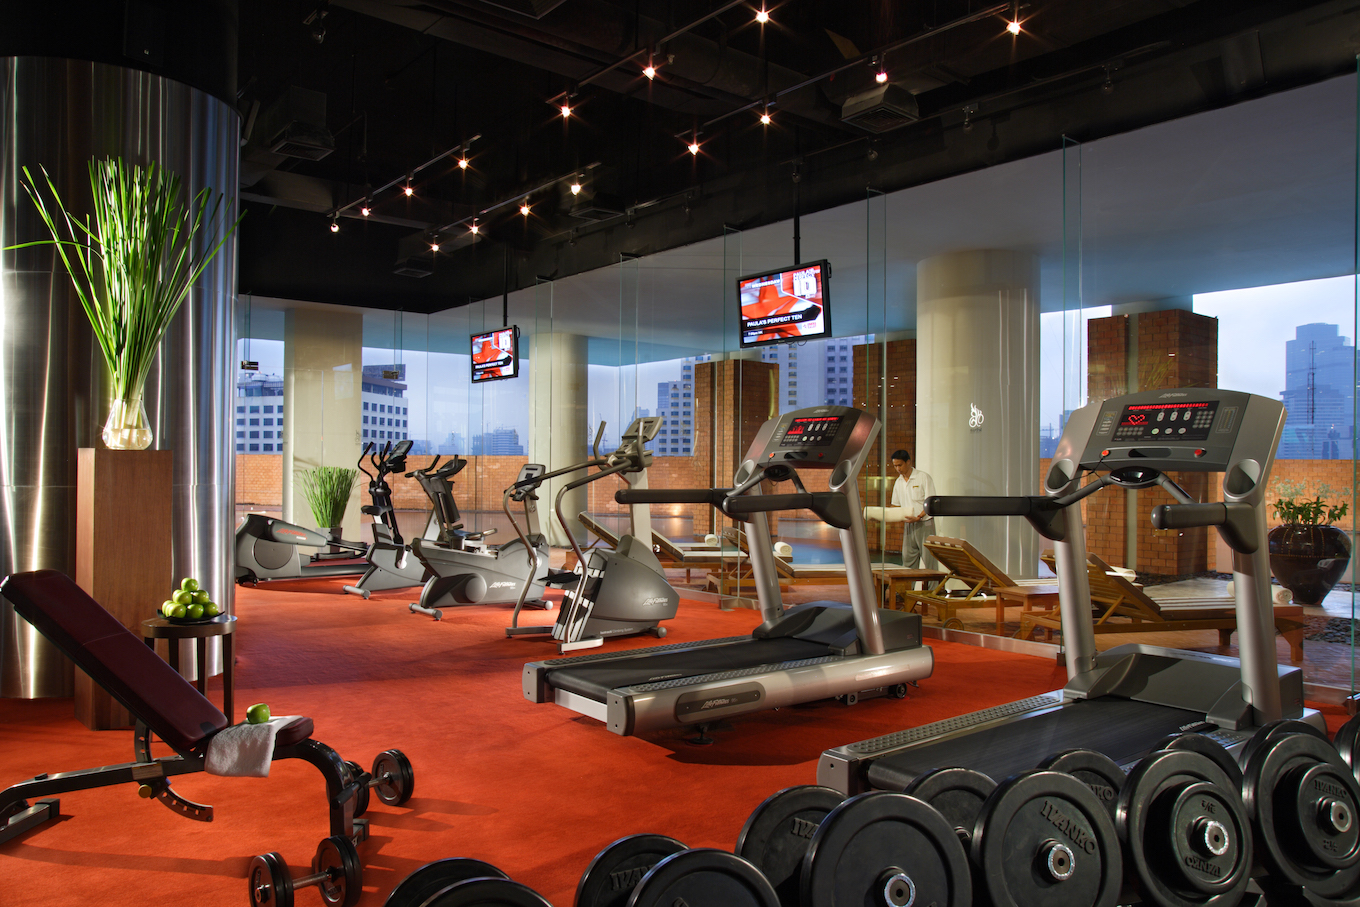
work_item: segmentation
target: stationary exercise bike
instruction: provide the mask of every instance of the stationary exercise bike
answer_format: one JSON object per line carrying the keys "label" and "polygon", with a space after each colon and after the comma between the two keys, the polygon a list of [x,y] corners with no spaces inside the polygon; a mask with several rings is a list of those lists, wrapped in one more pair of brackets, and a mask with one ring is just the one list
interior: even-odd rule
{"label": "stationary exercise bike", "polygon": [[[379,455],[375,442],[367,442],[357,466],[369,479],[369,488],[373,503],[362,507],[362,512],[372,517],[373,542],[368,547],[365,559],[369,566],[357,583],[343,586],[343,592],[359,595],[367,601],[371,592],[396,589],[422,584],[429,574],[405,544],[397,524],[391,489],[386,480],[387,476],[405,469],[407,455],[412,445],[411,440],[400,440],[394,448],[390,441]],[[436,509],[433,505],[425,525],[425,537],[431,537],[436,527]],[[376,472],[371,473],[363,467],[365,454]]]}
{"label": "stationary exercise bike", "polygon": [[565,591],[563,606],[553,627],[519,627],[517,618],[530,590],[525,586],[517,603],[506,636],[550,634],[562,652],[600,646],[606,637],[649,633],[662,638],[667,631],[660,623],[676,616],[680,596],[665,579],[663,567],[653,551],[649,507],[645,504],[629,506],[631,531],[621,537],[615,550],[592,549],[587,557],[575,539],[562,510],[563,497],[570,491],[616,474],[632,488],[647,488],[646,472],[654,455],[643,446],[656,436],[662,421],[658,416],[635,419],[623,434],[619,449],[602,458],[598,446],[604,427],[602,423],[592,446],[593,458],[516,484],[535,489],[546,479],[594,468],[599,470],[565,485],[556,495],[555,514],[572,546],[576,558],[575,583]]}
{"label": "stationary exercise bike", "polygon": [[[441,620],[444,607],[477,603],[503,603],[513,601],[518,589],[522,596],[533,594],[537,606],[547,609],[553,604],[541,598],[546,584],[550,580],[549,551],[546,536],[542,533],[537,512],[537,498],[529,490],[535,478],[545,471],[540,464],[525,464],[516,481],[503,493],[503,509],[520,537],[494,548],[484,542],[494,529],[471,533],[461,529],[461,519],[451,491],[451,478],[468,462],[457,457],[442,469],[416,476],[435,505],[441,526],[438,540],[415,539],[410,550],[428,572],[419,601],[410,604],[410,610]],[[522,505],[528,527],[527,535],[520,530],[509,507],[512,501]]]}

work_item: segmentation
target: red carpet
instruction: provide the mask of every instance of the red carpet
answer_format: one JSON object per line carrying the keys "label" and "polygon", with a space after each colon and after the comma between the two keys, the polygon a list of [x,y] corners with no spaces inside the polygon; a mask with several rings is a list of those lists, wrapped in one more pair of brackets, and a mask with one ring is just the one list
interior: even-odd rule
{"label": "red carpet", "polygon": [[[370,601],[328,593],[339,584],[314,581],[238,592],[237,721],[247,704],[265,700],[276,714],[310,714],[317,738],[366,768],[384,748],[401,748],[415,766],[415,795],[405,807],[389,807],[372,798],[370,839],[359,850],[365,867],[363,905],[381,905],[392,887],[417,867],[439,858],[461,856],[487,860],[561,907],[571,907],[578,878],[597,851],[624,834],[656,831],[695,846],[730,848],[751,809],[781,787],[815,782],[815,760],[823,749],[1054,689],[1065,679],[1053,661],[935,642],[936,672],[905,700],[873,699],[849,708],[830,702],[754,715],[715,730],[715,746],[690,747],[679,730],[642,739],[617,737],[593,720],[523,699],[519,682],[522,663],[554,655],[548,640],[503,638],[510,609],[499,605],[447,609],[442,623],[407,612],[408,592],[379,593]],[[213,824],[191,822],[138,797],[132,785],[68,794],[61,799],[63,818],[0,846],[0,904],[19,905],[238,905],[246,901],[245,871],[253,855],[276,849],[297,875],[304,874],[327,827],[323,785],[315,769],[295,759],[276,764],[269,779],[226,779],[194,774],[175,780],[175,791],[217,808]],[[73,718],[71,700],[0,700],[0,785],[39,773],[86,768],[131,760],[131,732],[90,732]],[[721,612],[715,605],[685,602],[666,642],[742,634],[758,621],[752,611]],[[655,644],[647,638],[611,642],[609,648]],[[300,890],[298,904],[321,904],[315,891]],[[539,623],[545,613],[534,611],[521,623]]]}

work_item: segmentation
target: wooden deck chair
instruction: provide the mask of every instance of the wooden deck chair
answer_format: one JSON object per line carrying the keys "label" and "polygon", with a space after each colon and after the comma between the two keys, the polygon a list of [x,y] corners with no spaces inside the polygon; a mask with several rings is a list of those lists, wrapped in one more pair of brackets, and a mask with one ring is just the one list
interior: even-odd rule
{"label": "wooden deck chair", "polygon": [[[720,547],[698,544],[691,546],[680,544],[653,530],[653,550],[664,568],[685,569],[687,582],[692,581],[691,570],[721,566],[725,559]],[[619,544],[619,536],[583,511],[577,516],[581,523],[594,537],[588,548],[604,546],[615,550]],[[569,552],[564,569],[571,570],[575,562],[574,552]],[[728,557],[734,556],[736,552],[727,552]]]}
{"label": "wooden deck chair", "polygon": [[[721,538],[727,543],[735,547],[735,551],[730,551],[708,574],[706,580],[707,589],[723,595],[740,595],[744,592],[754,592],[756,588],[751,564],[749,543],[746,533],[734,527],[726,527],[721,530]],[[787,563],[780,567],[781,559],[776,557],[776,568],[779,573],[779,587],[781,592],[789,592],[790,584],[786,577]]]}
{"label": "wooden deck chair", "polygon": [[[1233,599],[1221,597],[1178,597],[1159,601],[1121,575],[1095,554],[1088,554],[1088,581],[1091,593],[1094,633],[1134,633],[1218,630],[1220,645],[1229,646],[1232,632],[1238,627]],[[1304,626],[1302,605],[1274,605],[1274,622],[1277,630],[1289,643],[1291,663],[1302,663],[1303,630]],[[1060,609],[1055,608],[1046,612],[1035,612],[1022,616],[1019,638],[1027,638],[1037,626],[1051,631],[1061,629]]]}
{"label": "wooden deck chair", "polygon": [[956,612],[961,609],[991,607],[997,604],[996,590],[1042,584],[1049,580],[1014,580],[992,562],[972,544],[962,539],[940,536],[928,536],[923,545],[949,574],[926,589],[899,593],[911,603],[935,607],[940,621],[944,624],[956,619]]}

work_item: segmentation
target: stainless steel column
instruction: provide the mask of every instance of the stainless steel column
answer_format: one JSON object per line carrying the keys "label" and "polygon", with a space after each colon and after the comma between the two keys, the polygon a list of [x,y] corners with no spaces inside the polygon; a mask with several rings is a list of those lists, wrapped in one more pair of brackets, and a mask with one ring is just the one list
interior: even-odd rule
{"label": "stainless steel column", "polygon": [[[50,58],[0,57],[0,249],[46,235],[18,181],[22,168],[46,167],[68,204],[83,205],[89,196],[87,164],[91,157],[117,155],[138,162],[152,161],[179,173],[189,196],[208,186],[236,201],[240,119],[232,107],[209,94],[166,78],[116,66]],[[76,449],[95,445],[108,410],[108,394],[88,324],[63,269],[50,247],[0,252],[0,475],[0,573],[49,567],[74,575]],[[235,241],[229,243],[196,285],[167,334],[147,385],[147,409],[156,433],[155,447],[175,450],[173,545],[176,576],[196,575],[228,610],[233,605],[232,562],[234,464],[230,415],[234,350]],[[0,695],[22,698],[71,694],[71,668],[31,627],[0,602]],[[128,512],[128,532],[136,532],[138,516],[134,508]]]}

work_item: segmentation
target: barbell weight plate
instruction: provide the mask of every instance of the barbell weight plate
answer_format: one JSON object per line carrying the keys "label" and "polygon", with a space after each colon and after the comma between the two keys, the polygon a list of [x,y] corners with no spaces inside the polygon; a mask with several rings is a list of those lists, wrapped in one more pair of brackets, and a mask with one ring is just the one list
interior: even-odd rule
{"label": "barbell weight plate", "polygon": [[330,878],[318,882],[318,888],[324,902],[332,907],[354,907],[362,891],[362,867],[356,846],[352,840],[342,835],[336,835],[322,839],[312,860],[312,874],[327,872]]}
{"label": "barbell weight plate", "polygon": [[390,892],[383,907],[422,907],[433,895],[454,884],[474,878],[509,878],[504,873],[492,864],[470,858],[446,858],[428,863],[413,871]]}
{"label": "barbell weight plate", "polygon": [[878,791],[861,794],[845,801],[826,815],[812,838],[801,870],[801,907],[862,907],[867,904],[900,907],[912,905],[937,905],[941,907],[967,907],[972,903],[973,886],[966,852],[951,823],[929,803],[908,794]]}
{"label": "barbell weight plate", "polygon": [[1228,776],[1231,785],[1240,795],[1242,780],[1242,772],[1238,761],[1223,746],[1204,734],[1196,732],[1169,735],[1153,747],[1153,751],[1162,750],[1180,751],[1185,750],[1199,753],[1213,760]]}
{"label": "barbell weight plate", "polygon": [[1251,751],[1243,767],[1243,800],[1254,831],[1261,860],[1273,876],[1327,898],[1340,897],[1353,889],[1360,878],[1360,788],[1353,773],[1327,739],[1308,733],[1290,733],[1265,740]]}
{"label": "barbell weight plate", "polygon": [[355,805],[352,818],[359,818],[366,812],[370,799],[370,792],[366,783],[367,779],[362,769],[357,763],[347,759],[344,764],[348,770],[346,782],[356,784]]}
{"label": "barbell weight plate", "polygon": [[387,805],[398,806],[405,804],[411,798],[414,788],[414,773],[410,762],[400,750],[390,749],[379,754],[375,759],[372,771],[373,778],[382,779],[375,787],[379,799]]}
{"label": "barbell weight plate", "polygon": [[1343,761],[1351,767],[1353,772],[1360,779],[1360,737],[1360,713],[1346,721],[1338,730],[1333,741],[1336,748]]}
{"label": "barbell weight plate", "polygon": [[291,875],[280,855],[276,851],[266,854],[255,856],[250,863],[247,876],[251,903],[257,907],[293,907],[293,888]]}
{"label": "barbell weight plate", "polygon": [[1070,775],[1088,786],[1113,818],[1116,801],[1125,782],[1125,773],[1109,756],[1094,750],[1077,748],[1052,754],[1036,765],[1036,769],[1060,772]]}
{"label": "barbell weight plate", "polygon": [[1130,773],[1118,801],[1115,826],[1124,843],[1129,872],[1137,881],[1144,901],[1164,907],[1230,907],[1239,903],[1249,884],[1253,858],[1251,828],[1239,791],[1228,774],[1208,755],[1182,748],[1156,751],[1143,758]]}
{"label": "barbell weight plate", "polygon": [[979,888],[979,901],[986,897],[994,907],[1114,907],[1122,884],[1122,854],[1112,818],[1089,787],[1071,776],[1059,772],[1032,770],[1005,779],[983,806],[974,827],[971,854]]}
{"label": "barbell weight plate", "polygon": [[986,774],[962,767],[948,767],[927,771],[913,779],[902,792],[926,802],[935,807],[954,828],[966,851],[970,844],[973,826],[983,803],[996,786],[996,782]]}
{"label": "barbell weight plate", "polygon": [[1246,743],[1239,755],[1239,763],[1245,767],[1255,750],[1273,740],[1294,734],[1309,734],[1330,743],[1326,735],[1310,724],[1294,719],[1280,719],[1260,727]]}
{"label": "barbell weight plate", "polygon": [[702,848],[683,851],[664,858],[643,876],[628,898],[627,907],[705,907],[709,905],[725,907],[781,907],[774,888],[759,870],[747,860],[725,851]]}
{"label": "barbell weight plate", "polygon": [[687,850],[686,845],[672,838],[655,834],[635,834],[616,840],[596,855],[583,874],[578,884],[575,901],[576,907],[624,907],[633,889],[645,874],[663,858]]}
{"label": "barbell weight plate", "polygon": [[773,885],[783,907],[798,907],[801,864],[809,843],[820,822],[845,799],[842,793],[832,788],[814,785],[803,785],[784,789],[770,796],[753,811],[740,831],[734,851],[757,867]]}
{"label": "barbell weight plate", "polygon": [[426,907],[553,907],[546,899],[523,884],[502,878],[487,877],[470,879],[452,884],[434,895],[426,902]]}

